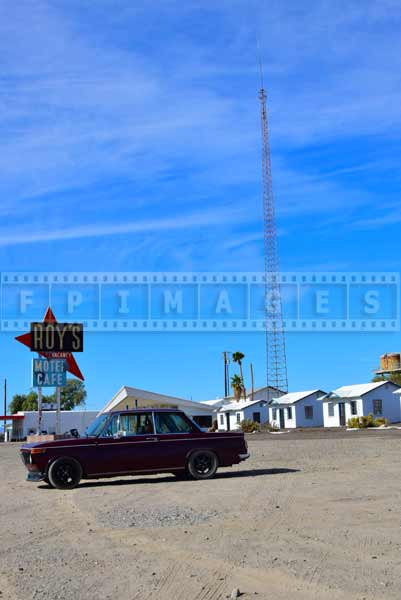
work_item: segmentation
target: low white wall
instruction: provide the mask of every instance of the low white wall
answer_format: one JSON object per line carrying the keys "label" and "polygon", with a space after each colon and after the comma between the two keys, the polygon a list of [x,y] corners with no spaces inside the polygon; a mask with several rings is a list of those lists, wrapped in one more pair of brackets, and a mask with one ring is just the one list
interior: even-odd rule
{"label": "low white wall", "polygon": [[[86,427],[96,418],[98,411],[60,411],[60,431],[63,433],[72,429],[76,428],[80,434],[83,434]],[[30,430],[36,431],[38,424],[38,411],[27,411],[20,414],[24,414],[23,427],[23,437],[27,436]],[[56,411],[42,411],[42,430],[46,430],[50,435],[56,432]]]}

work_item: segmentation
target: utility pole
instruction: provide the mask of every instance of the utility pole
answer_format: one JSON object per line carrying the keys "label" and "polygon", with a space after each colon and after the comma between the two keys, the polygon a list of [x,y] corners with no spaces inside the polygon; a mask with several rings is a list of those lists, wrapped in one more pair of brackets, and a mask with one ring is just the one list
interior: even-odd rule
{"label": "utility pole", "polygon": [[6,442],[6,425],[7,421],[6,417],[7,413],[7,380],[5,377],[4,382],[4,423],[3,427],[4,437],[4,442]]}
{"label": "utility pole", "polygon": [[229,365],[230,359],[229,361],[229,356],[231,353],[227,351],[223,351],[224,367],[224,396],[225,398],[229,396]]}
{"label": "utility pole", "polygon": [[263,83],[263,74],[261,66],[261,87],[259,95],[261,114],[262,154],[262,183],[264,230],[265,283],[265,321],[267,365],[266,374],[266,380],[267,386],[273,386],[285,392],[288,392],[288,382],[286,356],[285,339],[282,309],[281,284],[280,275],[275,213],[275,205],[273,192],[268,120],[266,102],[267,98]]}
{"label": "utility pole", "polygon": [[251,383],[251,399],[253,402],[254,398],[254,378],[253,367],[252,363],[250,363],[250,367]]}

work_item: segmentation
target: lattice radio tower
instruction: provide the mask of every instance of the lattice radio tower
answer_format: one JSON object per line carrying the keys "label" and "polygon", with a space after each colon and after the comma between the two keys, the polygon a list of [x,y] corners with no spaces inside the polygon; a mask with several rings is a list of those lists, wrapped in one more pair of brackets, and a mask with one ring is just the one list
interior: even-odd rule
{"label": "lattice radio tower", "polygon": [[259,95],[261,107],[262,153],[262,181],[264,228],[265,290],[266,294],[265,303],[266,352],[267,368],[267,385],[275,387],[286,392],[288,391],[288,383],[284,328],[282,310],[281,284],[277,238],[274,196],[273,194],[267,107],[266,102],[267,98],[263,83],[263,73],[261,67],[261,87]]}

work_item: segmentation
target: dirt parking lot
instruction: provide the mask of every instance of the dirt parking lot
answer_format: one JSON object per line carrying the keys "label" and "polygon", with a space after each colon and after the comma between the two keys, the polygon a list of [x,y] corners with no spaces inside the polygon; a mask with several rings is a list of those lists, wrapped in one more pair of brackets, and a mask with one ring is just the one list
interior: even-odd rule
{"label": "dirt parking lot", "polygon": [[249,442],[251,459],[233,469],[222,469],[213,481],[180,481],[171,476],[155,476],[84,482],[74,491],[55,491],[46,486],[25,482],[25,470],[19,458],[17,444],[0,444],[0,600],[109,599],[217,600],[229,597],[234,588],[239,588],[243,599],[388,599],[401,597],[401,533],[400,432],[365,431],[323,435],[300,434],[253,436]]}

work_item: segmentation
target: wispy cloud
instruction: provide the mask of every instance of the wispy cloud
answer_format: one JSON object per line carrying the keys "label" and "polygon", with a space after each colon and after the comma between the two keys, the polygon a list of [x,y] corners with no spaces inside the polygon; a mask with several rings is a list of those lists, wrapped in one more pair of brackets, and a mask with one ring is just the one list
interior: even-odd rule
{"label": "wispy cloud", "polygon": [[164,231],[171,232],[201,227],[214,227],[224,225],[228,223],[243,222],[247,221],[244,210],[231,211],[229,219],[226,210],[205,211],[184,215],[130,222],[108,223],[97,223],[54,229],[47,226],[34,229],[30,228],[9,232],[4,229],[0,231],[0,246],[11,246],[53,241],[77,240],[79,239],[129,234],[154,233]]}
{"label": "wispy cloud", "polygon": [[[255,33],[258,28],[266,67],[277,213],[281,232],[305,226],[318,230],[318,222],[346,227],[352,221],[366,228],[395,222],[387,215],[378,220],[363,216],[380,202],[391,205],[376,182],[384,172],[395,181],[400,166],[397,152],[390,156],[387,146],[401,135],[401,81],[395,74],[401,70],[400,5],[396,0],[376,0],[365,7],[356,2],[268,2],[234,3],[228,0],[179,2],[113,2],[100,0],[84,10],[80,3],[23,0],[17,3],[7,0],[0,5],[0,171],[0,216],[8,222],[0,232],[0,247],[12,249],[29,241],[39,248],[32,253],[38,259],[40,242],[97,238],[147,231],[151,226],[163,235],[167,249],[169,225],[176,232],[175,247],[186,243],[185,228],[194,226],[167,216],[171,214],[199,215],[199,206],[226,224],[227,243],[208,234],[206,218],[204,248],[209,248],[214,260],[229,261],[231,248],[246,261],[258,256],[261,231],[259,106],[257,97],[258,79]],[[232,218],[237,206],[245,207],[244,217]],[[242,222],[252,225],[241,229]]]}

